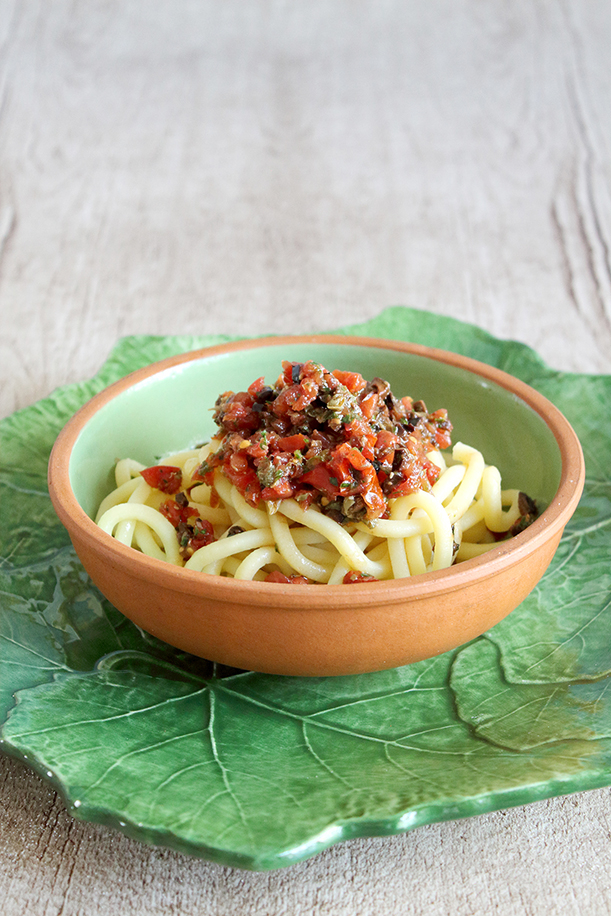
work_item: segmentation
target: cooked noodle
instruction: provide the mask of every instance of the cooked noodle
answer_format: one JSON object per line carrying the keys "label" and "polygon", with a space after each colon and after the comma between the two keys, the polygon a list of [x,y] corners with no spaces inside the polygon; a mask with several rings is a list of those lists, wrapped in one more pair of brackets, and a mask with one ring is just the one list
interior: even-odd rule
{"label": "cooked noodle", "polygon": [[182,469],[181,491],[190,511],[211,524],[215,539],[190,553],[181,549],[175,527],[159,510],[167,495],[148,485],[140,474],[144,466],[128,458],[118,462],[115,471],[116,487],[101,503],[96,522],[106,533],[152,557],[191,570],[245,580],[265,580],[272,571],[287,576],[301,576],[315,583],[340,584],[351,571],[382,580],[411,576],[449,567],[455,562],[478,556],[496,546],[496,535],[508,532],[521,516],[519,490],[502,490],[499,469],[486,465],[481,452],[459,442],[452,450],[452,461],[448,464],[439,450],[426,456],[442,470],[438,480],[429,492],[422,490],[389,500],[389,517],[341,524],[314,507],[304,508],[293,498],[263,503],[262,507],[251,506],[233,484],[216,467],[212,486],[200,482],[195,472],[210,451],[210,445],[168,456],[158,464]]}

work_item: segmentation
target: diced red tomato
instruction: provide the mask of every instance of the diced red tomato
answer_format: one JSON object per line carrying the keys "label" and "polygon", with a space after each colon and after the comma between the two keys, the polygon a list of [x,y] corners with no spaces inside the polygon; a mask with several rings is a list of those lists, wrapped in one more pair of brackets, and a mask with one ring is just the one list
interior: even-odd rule
{"label": "diced red tomato", "polygon": [[[393,498],[413,493],[423,489],[429,491],[431,486],[427,476],[427,469],[424,464],[431,465],[427,459],[415,457],[409,458],[405,458],[401,466],[401,480],[395,483],[390,494]],[[439,469],[431,475],[436,479],[439,475]]]}
{"label": "diced red tomato", "polygon": [[272,410],[276,416],[281,417],[287,414],[289,410],[296,412],[304,410],[318,395],[318,389],[315,383],[309,379],[305,379],[302,383],[292,385],[281,392],[273,402]]}
{"label": "diced red tomato", "polygon": [[281,451],[288,452],[294,452],[298,450],[302,450],[308,445],[308,440],[302,433],[290,436],[277,438],[276,445]]}
{"label": "diced red tomato", "polygon": [[254,399],[248,392],[240,392],[233,395],[226,405],[223,414],[223,424],[226,429],[230,431],[246,432],[257,430],[259,423],[259,419],[256,413],[252,410]]}
{"label": "diced red tomato", "polygon": [[266,443],[258,439],[253,439],[248,447],[244,449],[245,453],[255,459],[265,457],[269,450],[271,442]]}
{"label": "diced red tomato", "polygon": [[378,378],[370,385],[360,373],[342,370],[331,372],[312,360],[303,363],[284,361],[276,386],[268,390],[263,377],[256,379],[245,392],[225,392],[217,401],[214,419],[220,428],[218,449],[202,464],[197,476],[212,485],[214,470],[219,465],[221,471],[252,505],[294,497],[303,506],[317,505],[321,511],[357,519],[388,517],[388,499],[420,489],[429,490],[439,476],[439,470],[426,456],[432,448],[449,446],[451,427],[444,409],[429,415],[423,402],[415,403],[411,397],[393,398],[388,383]]}
{"label": "diced red tomato", "polygon": [[349,438],[350,444],[360,450],[366,459],[372,461],[375,456],[374,449],[376,441],[376,434],[365,420],[357,417],[344,427]]}
{"label": "diced red tomato", "polygon": [[356,394],[363,390],[366,386],[366,382],[360,373],[340,370],[334,370],[331,374],[352,393]]}
{"label": "diced red tomato", "polygon": [[437,482],[440,476],[441,472],[440,468],[432,462],[431,463],[427,458],[423,459],[424,464],[424,468],[428,482],[432,488],[436,482]]}
{"label": "diced red tomato", "polygon": [[338,497],[341,492],[338,479],[324,464],[320,464],[315,467],[300,477],[300,483],[304,483],[309,484],[329,498],[334,499]]}
{"label": "diced red tomato", "polygon": [[268,582],[288,584],[309,584],[308,580],[305,576],[295,575],[287,576],[276,570],[269,573],[264,581]]}
{"label": "diced red tomato", "polygon": [[291,498],[293,495],[293,487],[290,481],[286,478],[281,478],[270,487],[264,487],[261,491],[261,498],[266,501]]}
{"label": "diced red tomato", "polygon": [[379,462],[383,465],[392,466],[396,449],[399,445],[398,437],[393,433],[387,430],[381,430],[377,435],[375,446],[376,456]]}
{"label": "diced red tomato", "polygon": [[367,420],[369,420],[373,417],[379,402],[379,397],[377,392],[372,392],[360,402],[360,409]]}
{"label": "diced red tomato", "polygon": [[156,465],[147,468],[141,471],[141,475],[150,486],[159,490],[164,493],[173,494],[180,490],[182,483],[182,470],[176,466]]}
{"label": "diced red tomato", "polygon": [[230,480],[252,505],[256,504],[260,498],[261,488],[254,469],[250,465],[247,456],[241,452],[230,452],[225,457],[223,464],[223,471],[226,477]]}
{"label": "diced red tomato", "polygon": [[260,377],[253,382],[248,388],[248,393],[254,397],[265,387],[265,381],[264,377]]}
{"label": "diced red tomato", "polygon": [[[368,518],[379,518],[386,512],[387,504],[379,483],[374,467],[359,450],[344,443],[338,447],[337,452],[343,458],[355,469],[360,477],[358,491],[368,510]],[[335,467],[335,459],[331,467]],[[342,467],[338,464],[338,471]],[[348,480],[347,475],[343,479]]]}
{"label": "diced red tomato", "polygon": [[193,536],[189,539],[188,546],[193,552],[211,543],[215,540],[213,526],[208,520],[197,517],[193,525]]}
{"label": "diced red tomato", "polygon": [[198,511],[189,505],[183,506],[173,499],[168,499],[161,504],[159,511],[171,522],[173,526],[177,528],[180,523],[189,523],[190,519],[198,516]]}
{"label": "diced red tomato", "polygon": [[182,520],[182,509],[175,500],[167,500],[159,506],[159,511],[176,529]]}
{"label": "diced red tomato", "polygon": [[293,498],[297,501],[301,508],[306,509],[315,502],[317,493],[313,490],[302,489],[299,485],[293,492]]}
{"label": "diced red tomato", "polygon": [[294,384],[293,371],[293,367],[295,364],[291,362],[282,360],[282,366],[283,372],[278,381],[277,385],[279,388],[279,383],[283,383],[288,386]]}
{"label": "diced red tomato", "polygon": [[442,425],[437,427],[435,435],[438,449],[445,449],[450,447],[451,443],[451,434],[452,428],[448,420],[447,410],[441,409],[434,412],[431,416],[434,419],[440,421]]}
{"label": "diced red tomato", "polygon": [[375,577],[369,574],[361,572],[353,571],[348,571],[343,578],[342,582],[345,584],[351,584],[363,582],[367,582],[378,581]]}

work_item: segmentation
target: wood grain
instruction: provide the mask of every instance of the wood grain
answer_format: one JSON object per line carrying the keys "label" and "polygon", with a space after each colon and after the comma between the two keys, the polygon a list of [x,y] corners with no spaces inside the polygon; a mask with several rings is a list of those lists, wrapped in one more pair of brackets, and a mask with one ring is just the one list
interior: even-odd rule
{"label": "wood grain", "polygon": [[[401,303],[474,322],[497,335],[527,342],[558,370],[611,372],[611,82],[608,77],[611,5],[598,2],[435,0],[312,0],[308,4],[230,0],[89,0],[5,0],[0,9],[0,417],[34,402],[58,386],[94,374],[119,336],[136,333],[255,334],[329,329],[372,317],[388,305]],[[0,894],[6,916],[76,916],[80,914],[369,914],[609,914],[611,799],[608,789],[472,819],[422,828],[407,836],[349,842],[288,871],[255,876],[140,845],[104,827],[73,822],[52,790],[20,764],[0,759]]]}
{"label": "wood grain", "polygon": [[0,216],[3,389],[1,407],[4,414],[45,394],[58,384],[92,374],[119,335],[142,332],[242,333],[321,329],[372,316],[388,304],[403,303],[477,322],[495,334],[528,341],[556,368],[608,371],[611,356],[609,146],[610,89],[604,64],[610,15],[601,4],[477,3],[316,2],[301,10],[278,3],[187,3],[132,3],[40,4],[30,0],[3,6],[3,137]]}

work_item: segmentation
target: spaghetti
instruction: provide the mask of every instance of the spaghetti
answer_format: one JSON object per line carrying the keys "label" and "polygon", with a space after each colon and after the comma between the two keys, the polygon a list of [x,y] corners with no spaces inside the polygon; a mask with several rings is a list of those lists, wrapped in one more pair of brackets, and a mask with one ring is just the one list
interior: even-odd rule
{"label": "spaghetti", "polygon": [[334,371],[311,362],[283,364],[283,371],[273,389],[258,378],[246,392],[221,394],[213,412],[220,433],[204,446],[175,454],[148,468],[129,458],[120,460],[115,467],[116,488],[102,501],[95,521],[106,533],[156,559],[208,574],[275,582],[336,584],[405,577],[445,568],[488,551],[501,539],[515,535],[534,520],[538,511],[532,499],[517,490],[502,490],[499,469],[486,464],[480,451],[458,442],[449,455],[451,427],[445,409],[429,413],[422,401],[395,398],[384,380],[365,381],[358,373]]}

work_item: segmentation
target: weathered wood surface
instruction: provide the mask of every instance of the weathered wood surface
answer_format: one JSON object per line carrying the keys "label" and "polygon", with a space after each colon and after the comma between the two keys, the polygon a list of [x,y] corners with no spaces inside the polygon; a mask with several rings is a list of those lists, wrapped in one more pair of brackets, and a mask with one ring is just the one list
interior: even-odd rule
{"label": "weathered wood surface", "polygon": [[[608,63],[611,5],[599,2],[435,0],[315,0],[306,4],[200,0],[68,3],[7,0],[0,6],[0,416],[34,402],[59,385],[93,375],[118,337],[130,333],[258,333],[326,329],[372,317],[387,305],[401,303],[470,320],[497,335],[525,341],[557,369],[611,372],[611,83]],[[239,872],[135,843],[108,829],[72,821],[51,789],[18,763],[0,757],[0,896],[6,916],[76,916],[80,914],[332,914],[594,914],[611,913],[611,794],[606,789],[464,821],[423,827],[408,836],[348,842],[294,868],[262,876]]]}

